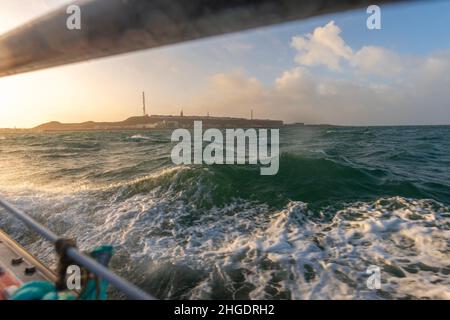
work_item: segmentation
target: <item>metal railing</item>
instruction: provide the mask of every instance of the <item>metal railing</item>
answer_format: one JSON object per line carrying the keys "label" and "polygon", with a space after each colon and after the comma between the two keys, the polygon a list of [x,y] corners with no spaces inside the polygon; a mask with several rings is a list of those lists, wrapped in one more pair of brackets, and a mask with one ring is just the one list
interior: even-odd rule
{"label": "metal railing", "polygon": [[[141,300],[153,300],[157,299],[110,271],[110,270],[93,259],[81,253],[77,248],[69,247],[66,252],[67,256],[86,268],[91,272],[97,275],[98,277],[108,281],[113,286],[132,299]],[[16,208],[0,196],[0,207],[2,207],[8,212],[21,221],[29,228],[37,233],[46,240],[54,244],[62,238],[32,218],[27,214]]]}

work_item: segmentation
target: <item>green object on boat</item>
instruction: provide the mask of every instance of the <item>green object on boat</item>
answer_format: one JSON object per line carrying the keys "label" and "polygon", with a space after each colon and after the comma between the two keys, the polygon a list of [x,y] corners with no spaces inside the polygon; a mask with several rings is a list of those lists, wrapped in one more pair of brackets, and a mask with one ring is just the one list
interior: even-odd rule
{"label": "green object on boat", "polygon": [[[79,296],[72,291],[58,291],[54,283],[46,281],[33,281],[26,283],[15,292],[11,298],[11,300],[108,300],[107,290],[109,285],[108,281],[101,279],[96,280],[95,278],[90,277]],[[106,266],[109,264],[109,261],[113,254],[113,247],[109,245],[103,245],[93,250],[90,254],[97,261]]]}

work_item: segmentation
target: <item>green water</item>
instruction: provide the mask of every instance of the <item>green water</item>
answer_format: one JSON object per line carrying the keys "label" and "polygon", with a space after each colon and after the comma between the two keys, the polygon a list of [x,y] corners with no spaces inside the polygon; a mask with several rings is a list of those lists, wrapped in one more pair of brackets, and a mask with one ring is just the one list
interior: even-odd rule
{"label": "green water", "polygon": [[[170,158],[170,132],[164,131],[67,133],[53,134],[5,134],[0,137],[0,193],[59,233],[75,237],[82,246],[88,247],[107,242],[114,244],[118,251],[112,268],[161,298],[289,298],[293,299],[326,298],[449,298],[450,180],[450,127],[305,127],[283,128],[280,133],[280,169],[276,176],[261,176],[258,165],[206,165],[174,166]],[[52,249],[2,212],[0,225],[46,262],[53,263]],[[366,270],[371,264],[382,268],[382,290],[372,291],[365,288]]]}

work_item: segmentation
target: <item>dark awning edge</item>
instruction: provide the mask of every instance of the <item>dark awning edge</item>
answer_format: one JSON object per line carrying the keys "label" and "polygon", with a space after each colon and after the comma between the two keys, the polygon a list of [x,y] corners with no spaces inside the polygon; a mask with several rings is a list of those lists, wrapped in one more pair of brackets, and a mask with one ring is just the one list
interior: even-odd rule
{"label": "dark awning edge", "polygon": [[[161,46],[269,25],[306,18],[323,14],[347,10],[367,6],[373,3],[373,0],[314,0],[308,1],[294,0],[146,0],[98,0],[74,2],[81,7],[82,30],[68,30],[66,26],[67,17],[66,6],[7,33],[0,37],[0,77],[113,55]],[[383,0],[376,3],[398,2],[403,0]]]}

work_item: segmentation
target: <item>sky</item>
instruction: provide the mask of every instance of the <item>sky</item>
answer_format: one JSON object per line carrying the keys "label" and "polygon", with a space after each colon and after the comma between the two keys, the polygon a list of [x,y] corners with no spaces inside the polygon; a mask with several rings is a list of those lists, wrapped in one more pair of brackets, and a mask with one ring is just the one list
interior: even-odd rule
{"label": "sky", "polygon": [[[283,120],[287,122],[324,123],[347,125],[415,125],[450,124],[450,37],[447,24],[450,19],[450,1],[425,1],[398,5],[381,5],[381,30],[369,30],[366,26],[366,8],[186,43],[8,77],[0,78],[0,127],[29,128],[48,121],[75,122],[92,121],[119,121],[142,113],[141,92],[146,91],[149,114],[179,114],[182,108],[185,115],[202,115],[248,117],[252,108],[255,118]],[[0,34],[10,30],[29,20],[70,2],[66,0],[0,0]]]}

